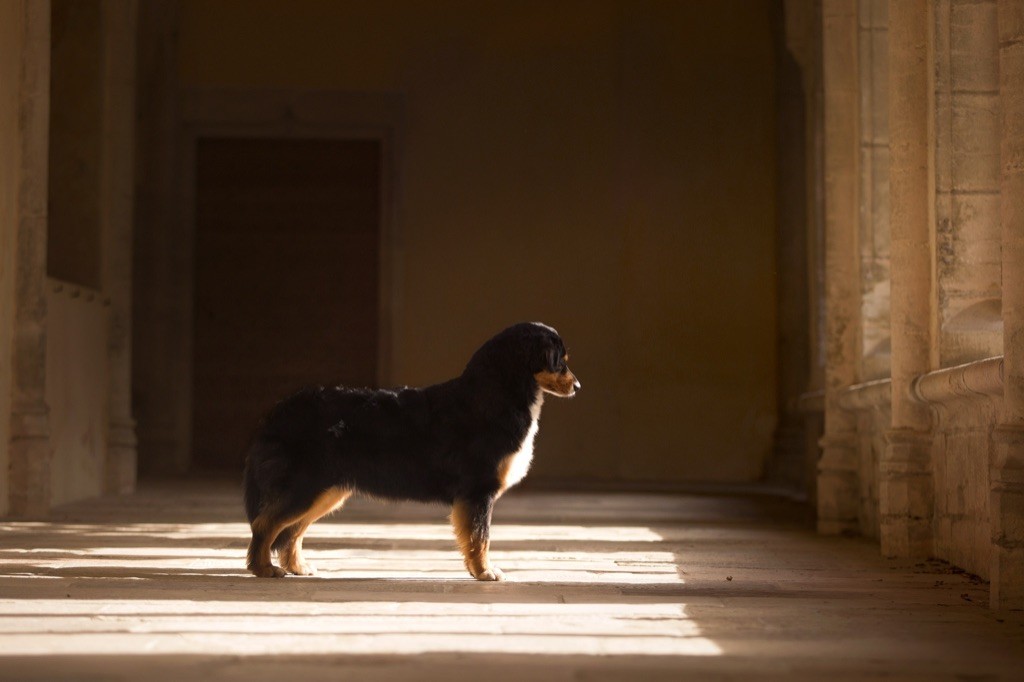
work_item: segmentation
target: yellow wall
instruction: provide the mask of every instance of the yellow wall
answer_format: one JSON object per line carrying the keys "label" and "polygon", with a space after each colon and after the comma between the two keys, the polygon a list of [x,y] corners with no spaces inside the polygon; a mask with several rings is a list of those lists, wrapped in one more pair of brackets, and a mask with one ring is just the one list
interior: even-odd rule
{"label": "yellow wall", "polygon": [[478,343],[513,321],[539,319],[556,326],[567,340],[583,390],[571,404],[547,401],[534,475],[648,481],[749,480],[758,476],[770,446],[775,415],[774,198],[774,73],[768,0],[489,2],[310,2],[185,0],[180,35],[180,75],[182,87],[297,88],[401,92],[405,102],[405,134],[400,151],[400,304],[393,353],[395,382],[421,384],[455,375]]}

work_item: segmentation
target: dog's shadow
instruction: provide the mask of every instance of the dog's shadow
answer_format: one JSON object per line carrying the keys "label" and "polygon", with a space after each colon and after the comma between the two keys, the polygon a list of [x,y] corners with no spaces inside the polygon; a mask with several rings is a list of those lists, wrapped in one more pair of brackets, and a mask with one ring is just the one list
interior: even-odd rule
{"label": "dog's shadow", "polygon": [[[516,580],[514,575],[504,582],[477,581],[469,576],[460,577],[455,569],[436,571],[434,576],[429,570],[410,570],[408,575],[354,576],[343,570],[322,570],[315,576],[289,576],[278,579],[257,578],[245,569],[211,567],[65,566],[57,567],[21,564],[0,566],[0,594],[18,595],[22,599],[146,600],[177,600],[223,602],[268,602],[285,601],[347,602],[354,601],[444,602],[454,601],[469,602],[520,601],[528,595],[530,599],[553,600],[568,590],[579,596],[589,594],[594,597],[621,596],[626,585],[614,583],[586,583],[562,581]],[[658,589],[658,584],[647,584],[646,589]],[[665,583],[662,588],[679,587]]]}

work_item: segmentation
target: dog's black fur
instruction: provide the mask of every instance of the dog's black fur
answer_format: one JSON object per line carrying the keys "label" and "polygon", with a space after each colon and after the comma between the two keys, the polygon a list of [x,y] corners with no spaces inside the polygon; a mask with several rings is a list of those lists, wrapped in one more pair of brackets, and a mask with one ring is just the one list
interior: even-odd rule
{"label": "dog's black fur", "polygon": [[[526,473],[532,453],[532,445],[544,392],[570,398],[580,386],[568,368],[565,346],[556,331],[539,323],[520,323],[501,332],[478,349],[459,378],[428,387],[381,390],[323,387],[307,388],[279,402],[265,418],[247,454],[244,478],[246,511],[252,529],[247,568],[260,577],[281,577],[288,572],[304,575],[315,572],[301,557],[302,534],[314,520],[336,509],[354,492],[379,498],[443,503],[452,506],[452,523],[470,575],[482,580],[502,580],[502,572],[488,562],[490,514],[495,500]],[[271,549],[278,550],[280,569],[270,562]]]}

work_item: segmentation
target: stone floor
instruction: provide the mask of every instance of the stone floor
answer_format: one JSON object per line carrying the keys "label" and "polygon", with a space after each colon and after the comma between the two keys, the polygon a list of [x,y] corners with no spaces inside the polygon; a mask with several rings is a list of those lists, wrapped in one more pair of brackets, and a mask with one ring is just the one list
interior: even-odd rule
{"label": "stone floor", "polygon": [[777,498],[756,495],[708,496],[512,493],[498,504],[491,556],[510,579],[504,583],[478,583],[465,576],[442,509],[354,500],[342,513],[314,527],[307,539],[307,556],[321,571],[317,577],[259,581],[243,570],[247,537],[237,487],[210,483],[149,485],[132,497],[97,501],[65,507],[45,522],[0,521],[0,679],[388,680],[481,677],[492,680],[614,680],[822,679],[1019,680],[1024,669],[1024,613],[992,613],[987,607],[987,585],[938,562],[896,562],[879,557],[876,545],[859,539],[818,537],[805,528],[800,509]]}

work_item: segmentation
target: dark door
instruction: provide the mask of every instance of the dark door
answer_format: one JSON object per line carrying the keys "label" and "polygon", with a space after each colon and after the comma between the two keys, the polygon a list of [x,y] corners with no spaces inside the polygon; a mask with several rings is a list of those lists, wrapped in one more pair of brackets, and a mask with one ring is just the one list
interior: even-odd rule
{"label": "dark door", "polygon": [[378,339],[378,290],[381,169],[381,143],[376,140],[206,138],[199,141],[197,150],[193,446],[193,468],[240,470],[247,443],[261,415],[278,400],[303,385],[341,383],[366,387],[376,382]]}

